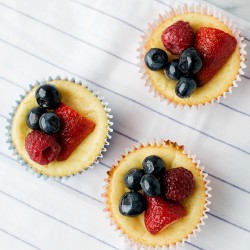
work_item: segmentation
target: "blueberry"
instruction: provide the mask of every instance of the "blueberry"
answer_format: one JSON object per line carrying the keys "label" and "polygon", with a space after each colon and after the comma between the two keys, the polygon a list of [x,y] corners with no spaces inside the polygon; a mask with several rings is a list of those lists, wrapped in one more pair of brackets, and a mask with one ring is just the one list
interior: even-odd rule
{"label": "blueberry", "polygon": [[151,174],[146,174],[142,177],[141,182],[141,186],[146,195],[150,196],[150,197],[159,195],[161,192],[161,188],[159,180],[154,176]]}
{"label": "blueberry", "polygon": [[42,131],[48,134],[52,134],[57,132],[60,128],[60,120],[58,116],[55,113],[51,112],[47,112],[42,115],[39,120],[39,125]]}
{"label": "blueberry", "polygon": [[119,208],[120,213],[126,216],[132,216],[130,217],[136,216],[140,214],[145,210],[146,206],[146,201],[143,195],[135,191],[130,191],[132,192],[128,192],[124,193],[120,201]]}
{"label": "blueberry", "polygon": [[54,86],[50,84],[44,84],[37,88],[35,95],[38,105],[43,108],[50,109],[54,109],[58,107],[60,105],[61,101],[61,95],[58,89]]}
{"label": "blueberry", "polygon": [[163,160],[158,156],[154,155],[149,155],[151,156],[146,157],[143,161],[142,165],[145,172],[149,174],[156,174],[163,173],[165,169],[165,164]]}
{"label": "blueberry", "polygon": [[163,69],[167,66],[168,60],[168,56],[166,52],[164,50],[156,48],[151,48],[146,54],[144,59],[146,65],[150,70],[155,71]]}
{"label": "blueberry", "polygon": [[138,169],[134,168],[132,169],[130,169],[125,176],[124,181],[125,185],[131,190],[137,191],[141,189],[140,182],[141,179],[144,174],[145,174],[143,170],[142,169]]}
{"label": "blueberry", "polygon": [[186,98],[190,97],[192,93],[193,93],[196,88],[196,83],[194,79],[192,77],[188,76],[182,76],[179,81],[176,85],[176,87],[175,91],[177,96],[181,98]]}
{"label": "blueberry", "polygon": [[188,73],[192,73],[194,74],[198,72],[201,69],[202,65],[202,61],[200,56],[196,49],[192,47],[191,47],[187,49],[180,55],[179,63],[179,67],[182,72],[186,74]]}
{"label": "blueberry", "polygon": [[169,78],[173,80],[179,80],[180,78],[183,74],[181,70],[179,68],[179,60],[177,59],[175,59],[169,63],[164,71],[165,75]]}
{"label": "blueberry", "polygon": [[34,130],[40,130],[39,121],[40,117],[47,111],[39,107],[34,107],[36,108],[32,108],[28,113],[26,117],[26,122],[28,127]]}

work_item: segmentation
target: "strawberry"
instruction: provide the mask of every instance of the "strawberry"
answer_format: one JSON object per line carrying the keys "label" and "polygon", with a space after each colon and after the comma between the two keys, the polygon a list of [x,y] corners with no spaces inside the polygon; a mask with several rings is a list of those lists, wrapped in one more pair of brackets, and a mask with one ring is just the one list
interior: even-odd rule
{"label": "strawberry", "polygon": [[237,40],[229,34],[221,30],[214,28],[206,27],[202,27],[196,33],[194,46],[201,56],[203,65],[200,71],[196,74],[198,86],[202,86],[212,79],[213,77],[229,58],[235,50],[237,44]]}
{"label": "strawberry", "polygon": [[151,197],[146,196],[147,200],[147,207],[145,211],[144,219],[145,225],[149,233],[153,234],[154,235],[158,233],[165,228],[171,224],[175,222],[186,215],[186,211],[184,207],[179,203],[175,203],[167,200],[162,197],[159,196]]}
{"label": "strawberry", "polygon": [[55,134],[56,140],[60,143],[61,147],[61,151],[57,159],[57,160],[61,161],[66,160],[82,141],[85,138],[93,131],[95,127],[95,123],[83,116],[82,116],[72,109],[66,105],[62,103],[61,104],[55,111],[55,114],[60,118],[61,122],[61,127],[59,131]]}

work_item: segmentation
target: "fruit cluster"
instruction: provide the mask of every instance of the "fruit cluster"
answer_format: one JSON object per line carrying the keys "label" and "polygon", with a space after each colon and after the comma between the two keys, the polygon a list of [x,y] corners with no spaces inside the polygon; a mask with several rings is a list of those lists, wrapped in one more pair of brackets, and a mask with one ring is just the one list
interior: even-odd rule
{"label": "fruit cluster", "polygon": [[57,88],[50,84],[45,84],[38,87],[35,93],[35,96],[39,107],[32,108],[27,114],[26,119],[27,126],[33,130],[32,132],[27,135],[25,142],[25,147],[30,157],[30,159],[42,165],[46,165],[55,160],[66,160],[70,155],[86,136],[92,132],[95,126],[93,122],[82,116],[66,105],[61,102],[61,94]]}
{"label": "fruit cluster", "polygon": [[26,122],[29,128],[33,129],[34,130],[41,130],[47,134],[52,134],[57,132],[60,128],[61,122],[59,118],[55,113],[51,111],[56,108],[61,104],[61,95],[57,88],[55,86],[48,84],[44,84],[37,88],[35,95],[39,107],[35,107],[30,110],[26,117]]}
{"label": "fruit cluster", "polygon": [[192,192],[194,188],[194,178],[192,172],[182,167],[173,168],[168,171],[166,169],[165,162],[159,157],[155,155],[150,155],[143,160],[142,165],[143,169],[137,168],[130,169],[126,174],[124,178],[124,182],[126,186],[130,191],[123,194],[119,204],[119,210],[122,215],[133,217],[145,212],[144,219],[145,225],[148,231],[153,235],[159,232],[169,225],[186,215],[186,210],[180,202],[187,198]]}
{"label": "fruit cluster", "polygon": [[151,48],[146,54],[144,59],[147,67],[153,71],[163,70],[167,78],[174,80],[178,80],[175,90],[177,96],[181,98],[188,98],[195,90],[197,86],[200,87],[207,83],[218,71],[228,59],[236,48],[237,40],[229,34],[221,30],[208,27],[201,27],[195,34],[192,28],[188,22],[178,21],[164,30],[161,37],[162,43],[166,50],[170,52],[173,55],[178,55],[180,59],[175,59],[168,63],[168,55],[164,50],[157,48]]}

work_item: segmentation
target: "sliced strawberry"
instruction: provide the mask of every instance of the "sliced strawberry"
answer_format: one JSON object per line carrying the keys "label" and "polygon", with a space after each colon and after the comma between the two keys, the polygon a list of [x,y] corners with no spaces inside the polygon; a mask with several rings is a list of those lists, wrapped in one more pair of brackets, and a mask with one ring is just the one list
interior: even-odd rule
{"label": "sliced strawberry", "polygon": [[165,228],[171,224],[175,222],[186,215],[186,212],[184,207],[179,203],[170,202],[162,197],[158,196],[154,197],[148,197],[147,195],[147,206],[144,217],[145,226],[149,232],[150,233],[154,235],[158,233]]}
{"label": "sliced strawberry", "polygon": [[61,127],[60,129],[55,135],[62,148],[57,160],[61,161],[66,160],[82,141],[85,138],[93,131],[95,127],[95,123],[85,117],[82,116],[72,109],[66,105],[62,103],[61,104],[55,111],[55,114],[60,118],[61,122]]}
{"label": "sliced strawberry", "polygon": [[198,86],[202,86],[212,79],[213,77],[225,63],[229,58],[235,50],[237,44],[237,40],[229,34],[221,30],[214,28],[206,27],[202,27],[196,33],[194,46],[200,54],[202,58],[203,65],[200,71],[196,75],[198,83]]}

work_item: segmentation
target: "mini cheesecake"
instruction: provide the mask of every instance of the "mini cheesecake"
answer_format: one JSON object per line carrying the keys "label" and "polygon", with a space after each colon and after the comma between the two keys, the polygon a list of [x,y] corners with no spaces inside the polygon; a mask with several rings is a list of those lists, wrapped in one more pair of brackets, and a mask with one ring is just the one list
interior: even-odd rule
{"label": "mini cheesecake", "polygon": [[[110,218],[117,228],[121,230],[124,235],[132,242],[139,245],[156,247],[157,246],[169,246],[184,241],[198,229],[200,224],[203,220],[209,203],[208,199],[210,196],[207,192],[211,189],[206,185],[210,182],[205,179],[206,174],[204,174],[195,161],[182,151],[185,149],[183,147],[169,141],[165,141],[160,145],[156,143],[145,145],[140,144],[140,146],[136,147],[125,155],[122,155],[122,159],[108,172],[107,184],[104,196],[106,204],[106,210],[109,214]],[[192,172],[195,182],[194,189],[190,196],[180,203],[186,208],[186,216],[185,216],[161,231],[155,235],[150,234],[145,227],[144,218],[144,212],[136,217],[128,217],[121,214],[119,208],[120,199],[124,193],[129,191],[127,187],[124,184],[124,177],[129,170],[133,168],[142,168],[142,162],[148,155],[156,155],[163,159],[168,170],[173,168],[182,167]]]}
{"label": "mini cheesecake", "polygon": [[65,80],[54,80],[46,82],[53,85],[60,91],[62,98],[62,102],[83,116],[95,123],[95,129],[85,138],[84,138],[80,144],[66,160],[60,161],[55,160],[47,165],[41,165],[31,160],[29,155],[25,148],[25,140],[27,136],[32,130],[27,126],[25,118],[31,109],[38,106],[35,96],[35,92],[38,86],[34,86],[22,100],[14,114],[11,126],[11,134],[12,142],[17,152],[23,161],[37,172],[47,176],[58,177],[69,176],[80,172],[91,166],[97,159],[103,149],[107,139],[109,131],[109,116],[105,106],[100,99],[84,86]]}
{"label": "mini cheesecake", "polygon": [[[224,93],[229,91],[230,87],[232,87],[234,82],[239,74],[241,58],[239,45],[237,45],[235,50],[231,56],[210,81],[203,86],[197,88],[189,98],[179,98],[175,92],[176,81],[169,79],[165,76],[163,70],[157,71],[151,71],[144,65],[145,76],[158,94],[162,97],[176,104],[186,105],[190,106],[208,103],[212,103],[212,100],[216,100],[219,96],[223,96]],[[195,32],[202,27],[209,27],[219,29],[233,36],[232,31],[222,22],[215,17],[209,15],[191,12],[192,13],[179,14],[175,15],[168,19],[164,20],[162,17],[160,24],[155,27],[151,33],[145,37],[144,46],[141,50],[145,53],[152,48],[158,48],[164,50],[168,55],[169,62],[178,57],[167,51],[163,45],[161,38],[162,34],[165,29],[178,21],[183,21],[188,22]],[[140,56],[142,61],[144,54]]]}

